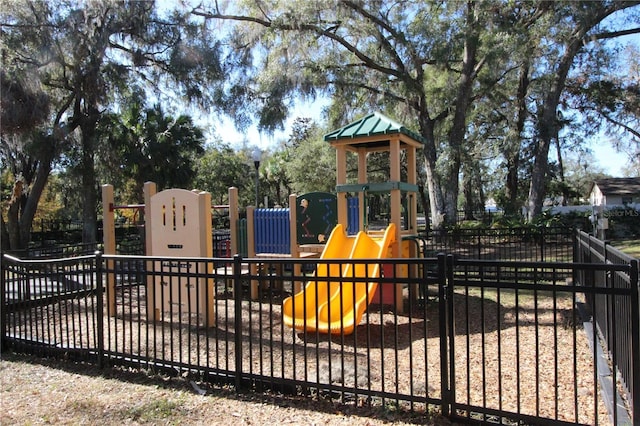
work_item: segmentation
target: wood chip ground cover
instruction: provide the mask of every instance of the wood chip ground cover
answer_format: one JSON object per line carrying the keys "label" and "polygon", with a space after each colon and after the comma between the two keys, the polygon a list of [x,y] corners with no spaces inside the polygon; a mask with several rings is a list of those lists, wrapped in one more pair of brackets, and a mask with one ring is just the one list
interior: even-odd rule
{"label": "wood chip ground cover", "polygon": [[[601,391],[593,381],[593,363],[587,340],[575,314],[576,300],[566,294],[556,298],[544,293],[483,291],[457,292],[455,304],[455,395],[458,402],[573,421],[577,410],[579,423],[595,424],[595,412],[599,424],[607,424],[608,414],[600,397],[596,404],[593,390]],[[427,419],[424,414],[400,413],[381,407],[334,406],[330,402],[298,398],[262,399],[257,395],[243,399],[230,392],[221,394],[211,387],[204,399],[186,383],[175,383],[176,379],[166,380],[165,385],[120,381],[117,374],[106,377],[99,373],[83,374],[84,367],[78,371],[54,370],[14,359],[3,361],[1,375],[3,408],[0,424],[196,424],[209,418],[243,424],[262,424],[274,417],[280,424],[381,424],[388,421],[415,423],[447,421]],[[259,374],[266,372],[278,376],[354,386],[377,386],[381,383],[391,383],[399,391],[438,398],[440,394],[439,328],[437,310],[428,304],[423,310],[410,316],[398,315],[391,311],[372,307],[367,314],[365,332],[345,338],[309,338],[282,326],[279,295],[267,294],[260,302],[242,301],[242,335],[253,336],[243,348],[243,369]],[[120,313],[114,317],[105,317],[107,336],[121,350],[143,353],[153,349],[159,357],[179,355],[182,362],[206,361],[227,369],[233,358],[233,300],[219,294],[216,299],[218,317],[213,334],[187,326],[168,327],[165,323],[148,323],[144,317],[144,287],[123,289],[118,298]],[[46,323],[48,314],[60,321],[60,313],[39,311],[23,317]],[[91,306],[64,307],[64,311],[82,314]],[[57,323],[56,330],[79,324],[76,320],[69,323]],[[576,379],[567,380],[564,374],[576,371]],[[327,363],[332,356],[338,356],[338,362]],[[85,330],[89,336],[96,335],[92,330]],[[97,386],[88,380],[98,380]],[[218,350],[222,355],[211,355]]]}

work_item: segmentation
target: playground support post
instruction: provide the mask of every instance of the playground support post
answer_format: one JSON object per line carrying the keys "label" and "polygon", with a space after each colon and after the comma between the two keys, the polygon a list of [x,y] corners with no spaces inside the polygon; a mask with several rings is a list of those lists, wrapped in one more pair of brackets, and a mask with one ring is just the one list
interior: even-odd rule
{"label": "playground support post", "polygon": [[[103,213],[103,234],[104,254],[111,255],[116,255],[115,222],[114,211],[120,209],[129,209],[144,210],[149,204],[149,199],[156,191],[156,185],[152,182],[146,182],[144,185],[145,199],[145,204],[125,205],[116,205],[114,201],[114,190],[113,185],[109,184],[102,185],[101,189]],[[106,272],[107,295],[108,299],[107,304],[107,311],[109,316],[115,316],[116,312],[114,260],[106,260],[105,265],[107,273]],[[148,250],[151,243],[151,232],[145,232],[145,244]],[[153,286],[149,287],[147,282],[147,297],[151,297],[148,303],[153,300]],[[149,263],[146,270],[150,270]],[[152,318],[148,313],[148,319]]]}
{"label": "playground support post", "polygon": [[230,237],[230,247],[231,255],[233,256],[239,253],[238,240],[238,222],[239,218],[238,199],[238,188],[234,187],[230,187],[228,190],[229,206],[229,215]]}
{"label": "playground support post", "polygon": [[[113,185],[107,184],[103,184],[101,190],[102,194],[103,212],[103,232],[104,254],[111,255],[116,255],[115,232],[115,221],[113,211],[111,207],[114,205],[114,190]],[[109,316],[115,316],[116,312],[115,283],[114,260],[107,260],[106,265],[107,275],[106,273],[107,295],[108,299],[107,304],[107,311]]]}
{"label": "playground support post", "polygon": [[[368,206],[367,191],[362,191],[357,193],[359,201],[359,210],[361,219],[359,222],[359,231],[367,232],[369,227]],[[363,148],[358,148],[358,183],[364,187],[367,185],[367,151]]]}
{"label": "playground support post", "polygon": [[[290,252],[292,258],[300,258],[300,249],[298,244],[297,233],[297,198],[296,194],[289,194],[289,212],[290,218],[289,222],[290,226]],[[295,280],[295,277],[300,277],[302,272],[302,268],[300,263],[294,261],[293,275],[294,279],[292,283],[294,294],[302,290],[302,282],[298,280]]]}
{"label": "playground support post", "polygon": [[[155,279],[152,274],[148,274],[146,282],[147,315],[147,321],[156,321],[160,319],[160,311],[158,307],[155,307]],[[153,182],[144,182],[144,199],[145,205],[150,206],[151,204],[151,197],[155,195],[157,191],[157,185]],[[146,256],[152,256],[152,232],[147,228],[146,223],[147,219],[145,214],[145,238]],[[152,261],[146,261],[146,271],[152,271],[154,266]]]}
{"label": "playground support post", "polygon": [[262,154],[260,149],[256,147],[252,154],[252,156],[254,163],[256,173],[255,182],[255,198],[256,202],[255,204],[256,208],[259,208],[259,170],[261,159]]}
{"label": "playground support post", "polygon": [[[247,206],[247,245],[248,257],[252,258],[256,256],[255,241],[255,231],[254,216],[255,206]],[[252,278],[250,285],[250,296],[251,300],[257,300],[259,296],[258,281]],[[257,263],[253,262],[250,265],[250,276],[256,276],[258,271]]]}

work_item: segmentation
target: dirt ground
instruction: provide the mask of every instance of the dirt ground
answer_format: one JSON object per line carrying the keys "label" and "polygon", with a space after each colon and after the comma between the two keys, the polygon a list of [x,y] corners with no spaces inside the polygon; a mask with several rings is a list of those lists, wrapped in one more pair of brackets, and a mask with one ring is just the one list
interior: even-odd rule
{"label": "dirt ground", "polygon": [[62,361],[56,361],[5,353],[0,362],[0,425],[77,425],[81,424],[118,425],[201,425],[208,424],[262,425],[266,424],[291,425],[405,425],[417,424],[434,425],[451,425],[448,420],[439,416],[427,416],[383,410],[358,408],[357,415],[351,407],[323,401],[269,394],[237,394],[227,389],[213,387],[209,384],[191,382],[182,377],[149,376],[124,369],[99,369],[93,366]]}

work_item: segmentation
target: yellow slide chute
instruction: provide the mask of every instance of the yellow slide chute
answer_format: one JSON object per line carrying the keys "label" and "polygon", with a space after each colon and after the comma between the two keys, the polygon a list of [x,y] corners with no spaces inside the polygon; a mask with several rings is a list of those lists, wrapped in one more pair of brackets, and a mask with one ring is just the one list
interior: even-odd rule
{"label": "yellow slide chute", "polygon": [[[308,282],[303,290],[283,301],[283,321],[287,326],[306,331],[339,334],[351,334],[362,318],[363,314],[376,291],[380,274],[380,264],[351,263],[347,261],[343,263],[319,264],[314,279]],[[320,258],[325,259],[380,259],[387,256],[389,246],[395,241],[395,224],[390,224],[381,237],[373,237],[361,231],[354,237],[348,237],[343,226],[339,223],[333,230]]]}

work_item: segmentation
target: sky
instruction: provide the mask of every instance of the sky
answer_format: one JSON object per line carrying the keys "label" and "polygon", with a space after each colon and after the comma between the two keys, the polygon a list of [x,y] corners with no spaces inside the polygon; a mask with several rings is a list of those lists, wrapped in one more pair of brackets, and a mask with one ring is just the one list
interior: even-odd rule
{"label": "sky", "polygon": [[596,160],[597,165],[601,167],[605,172],[613,177],[624,177],[623,169],[627,163],[627,156],[623,154],[616,152],[614,148],[607,142],[600,142],[593,140],[590,145],[593,152],[593,156]]}
{"label": "sky", "polygon": [[226,117],[219,117],[220,121],[215,124],[215,129],[214,133],[224,138],[222,142],[229,143],[234,149],[239,149],[246,139],[249,147],[257,147],[264,151],[275,149],[280,141],[287,139],[290,134],[292,126],[296,118],[303,117],[312,119],[319,124],[323,123],[322,112],[323,107],[328,104],[328,100],[324,99],[308,102],[301,102],[295,106],[285,124],[283,131],[276,131],[273,135],[261,134],[255,126],[250,127],[245,134],[240,132],[235,128],[232,120]]}
{"label": "sky", "polygon": [[[289,136],[293,121],[298,117],[308,117],[319,123],[323,123],[322,108],[327,104],[325,100],[315,102],[303,102],[293,110],[285,125],[285,130],[276,132],[272,135],[260,134],[255,126],[250,128],[245,134],[236,130],[231,120],[223,117],[221,121],[217,123],[215,133],[223,137],[224,142],[228,143],[237,150],[247,141],[250,148],[257,147],[264,151],[276,149],[278,143]],[[616,151],[606,137],[602,136],[589,141],[588,146],[592,150],[596,165],[609,175],[613,177],[625,177],[623,170],[628,162],[627,156]]]}

